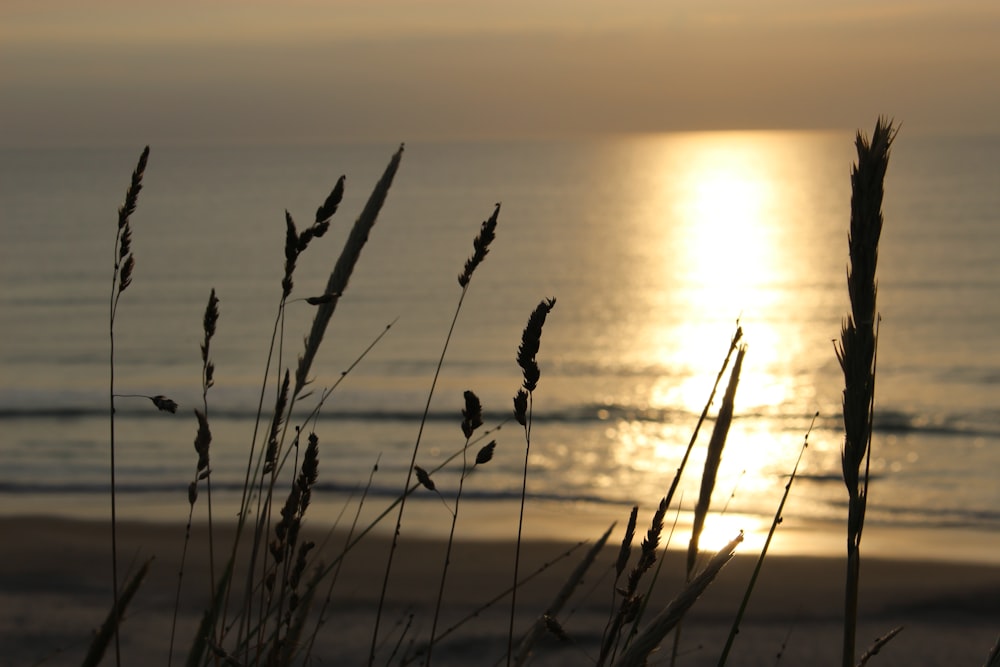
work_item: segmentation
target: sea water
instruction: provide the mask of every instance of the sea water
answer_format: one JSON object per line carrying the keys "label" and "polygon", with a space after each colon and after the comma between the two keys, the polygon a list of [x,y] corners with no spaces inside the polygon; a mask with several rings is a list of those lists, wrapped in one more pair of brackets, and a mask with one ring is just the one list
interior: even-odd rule
{"label": "sea water", "polygon": [[[833,346],[847,312],[846,272],[853,134],[846,132],[719,132],[610,137],[570,141],[408,144],[384,209],[337,308],[312,371],[312,394],[298,401],[292,425],[318,433],[321,467],[310,520],[320,525],[349,520],[363,497],[362,522],[377,514],[401,491],[418,437],[417,465],[431,470],[462,449],[463,391],[475,391],[485,409],[484,441],[497,440],[496,457],[465,480],[459,533],[506,540],[516,533],[527,441],[509,409],[522,379],[514,358],[527,317],[542,298],[557,298],[543,331],[527,468],[528,536],[594,539],[612,519],[623,523],[635,503],[645,524],[679,466],[738,325],[748,348],[704,544],[712,547],[744,529],[751,545],[762,542],[808,433],[808,440],[773,548],[808,554],[841,550],[847,501],[841,473],[843,379]],[[350,227],[397,146],[386,144],[313,146],[153,147],[132,226],[136,274],[119,302],[114,324],[116,394],[167,395],[181,405],[176,416],[158,412],[146,398],[116,398],[116,469],[119,513],[126,518],[181,521],[187,517],[186,487],[195,474],[195,407],[204,409],[201,387],[202,316],[211,288],[221,300],[218,333],[210,345],[217,378],[207,397],[216,516],[233,516],[243,486],[261,400],[266,431],[279,373],[294,366],[315,310],[296,298],[320,295]],[[878,274],[878,371],[866,542],[892,554],[996,561],[1000,534],[1000,299],[1000,138],[910,136],[904,129],[893,148],[887,180]],[[2,221],[0,316],[0,512],[103,518],[109,514],[110,311],[117,211],[142,146],[124,148],[0,151],[0,214]],[[342,173],[347,191],[331,231],[302,254],[270,367],[266,366],[280,298],[286,209],[302,230]],[[441,497],[422,489],[403,526],[417,534],[446,534],[461,467],[460,456],[434,475]],[[501,204],[496,241],[467,289],[432,397],[428,397],[462,290],[457,281],[479,226]],[[678,544],[698,495],[705,449],[729,369],[687,464],[669,519],[678,506]],[[303,422],[325,389],[335,387],[314,422]]]}

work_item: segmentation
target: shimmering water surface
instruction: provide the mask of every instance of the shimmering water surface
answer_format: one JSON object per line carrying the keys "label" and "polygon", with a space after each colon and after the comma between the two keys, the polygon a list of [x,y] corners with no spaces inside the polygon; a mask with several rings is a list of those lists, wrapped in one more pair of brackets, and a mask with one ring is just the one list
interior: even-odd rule
{"label": "shimmering water surface", "polygon": [[[408,144],[396,182],[313,367],[316,389],[330,387],[390,321],[394,326],[331,395],[316,426],[322,449],[315,521],[332,521],[379,460],[365,507],[377,513],[402,486],[430,383],[461,291],[456,280],[481,221],[502,201],[498,238],[465,299],[431,407],[417,463],[429,469],[460,448],[462,391],[479,394],[498,443],[496,458],[466,483],[465,535],[505,538],[515,533],[525,437],[507,415],[521,376],[513,358],[528,315],[542,297],[558,298],[543,333],[528,484],[530,536],[591,537],[638,502],[646,522],[679,463],[739,321],[749,345],[707,535],[708,546],[742,528],[758,543],[770,521],[814,414],[819,412],[774,548],[823,553],[840,549],[847,496],[840,478],[842,376],[832,347],[847,309],[845,276],[853,136],[849,133],[754,132],[655,135],[570,142]],[[186,487],[195,467],[193,407],[200,405],[201,316],[211,288],[218,290],[222,313],[213,347],[217,384],[209,393],[214,481],[222,508],[242,484],[283,270],[284,208],[304,227],[340,174],[347,174],[348,193],[331,231],[300,258],[295,296],[320,294],[348,230],[396,146],[347,145],[319,147],[153,148],[133,228],[137,270],[118,312],[116,385],[122,394],[166,394],[183,405],[176,417],[158,413],[143,399],[119,399],[117,435],[121,512],[134,518],[186,518]],[[1000,534],[1000,299],[1000,139],[909,136],[903,132],[894,148],[887,185],[879,275],[880,329],[872,488],[866,541],[898,554],[996,560]],[[140,149],[0,151],[0,214],[2,218],[0,389],[0,512],[103,516],[108,512],[108,312],[116,213]],[[313,311],[301,301],[288,306],[281,366],[293,366]],[[410,519],[411,531],[445,533],[450,518],[438,499],[429,496]],[[710,423],[703,428],[681,487],[684,511],[695,503]],[[454,493],[455,465],[434,475],[444,495]],[[303,417],[316,396],[300,402]]]}

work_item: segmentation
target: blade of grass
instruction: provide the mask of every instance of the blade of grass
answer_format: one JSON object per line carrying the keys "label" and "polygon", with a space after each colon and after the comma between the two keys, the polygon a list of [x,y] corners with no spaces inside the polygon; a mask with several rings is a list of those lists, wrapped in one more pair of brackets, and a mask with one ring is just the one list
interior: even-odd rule
{"label": "blade of grass", "polygon": [[882,636],[876,639],[870,647],[862,655],[858,662],[857,667],[864,667],[870,659],[876,655],[894,638],[904,629],[903,626],[898,626]]}
{"label": "blade of grass", "polygon": [[521,667],[528,659],[535,644],[548,630],[547,619],[554,619],[560,612],[591,566],[606,543],[616,524],[612,524],[587,552],[584,557],[567,579],[553,600],[522,640],[518,648],[514,664]]}
{"label": "blade of grass", "polygon": [[616,663],[614,667],[640,667],[646,664],[651,653],[657,649],[664,638],[676,625],[733,556],[736,547],[744,539],[741,533],[712,557],[703,570],[689,581],[681,591],[634,639]]}
{"label": "blade of grass", "polygon": [[[720,408],[708,447],[701,482],[699,497],[695,507],[686,565],[686,576],[689,580],[692,575],[698,555],[700,538],[708,512],[719,466],[733,416],[735,396],[739,380],[743,360],[747,346],[740,346]],[[681,636],[681,624],[678,623],[674,638],[671,664],[676,664]]]}
{"label": "blade of grass", "polygon": [[120,598],[115,601],[106,619],[92,641],[81,667],[97,667],[103,659],[106,650],[112,639],[118,636],[118,630],[128,606],[149,570],[153,559],[149,559],[142,566],[136,574],[122,590]]}

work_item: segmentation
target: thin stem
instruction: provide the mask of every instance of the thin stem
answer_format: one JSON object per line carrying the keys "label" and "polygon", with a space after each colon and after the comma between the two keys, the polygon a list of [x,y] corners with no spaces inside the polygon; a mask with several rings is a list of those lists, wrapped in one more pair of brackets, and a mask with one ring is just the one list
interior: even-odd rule
{"label": "thin stem", "polygon": [[116,312],[121,290],[119,286],[120,267],[119,250],[121,242],[122,228],[119,226],[114,245],[114,267],[109,308],[109,409],[110,429],[109,440],[111,535],[113,594],[114,634],[116,665],[121,666],[120,643],[118,629],[118,564],[117,541],[116,480],[116,432],[115,409],[115,341],[114,328]]}
{"label": "thin stem", "polygon": [[432,651],[434,644],[450,561],[461,498],[465,480],[468,472],[468,459],[467,455],[470,442],[470,438],[466,438],[465,445],[462,450],[462,471],[456,496],[444,562],[435,609],[425,663],[428,667],[431,662]]}
{"label": "thin stem", "polygon": [[437,364],[422,416],[407,472],[407,476],[400,501],[397,519],[383,580],[371,641],[368,664],[371,667],[374,663],[381,617],[385,602],[394,556],[396,550],[401,529],[402,518],[412,479],[415,464],[422,436],[429,414],[431,403],[449,345],[452,336],[468,289],[468,282],[463,287]]}
{"label": "thin stem", "polygon": [[[260,430],[264,398],[266,393],[267,381],[274,355],[275,342],[285,301],[284,296],[279,304],[273,327],[269,350],[265,364],[264,375],[259,396],[243,488],[241,498],[237,524],[229,560],[235,562],[237,551],[245,525],[252,495],[252,484],[260,467],[260,454],[255,457],[257,440]],[[237,638],[242,641],[250,613],[249,603],[252,578],[253,565],[251,565],[247,581],[247,604],[241,617]],[[230,595],[232,587],[227,585],[221,617],[221,626],[225,628]]]}
{"label": "thin stem", "polygon": [[470,612],[464,617],[445,630],[435,639],[435,643],[439,643],[466,623],[475,618],[491,607],[499,602],[517,587],[522,587],[561,561],[571,556],[574,552],[586,543],[581,541],[575,544],[551,560],[544,563],[525,577],[514,586],[509,586]]}
{"label": "thin stem", "polygon": [[526,422],[524,428],[526,443],[522,481],[518,528],[516,544],[513,580],[514,584],[511,593],[511,607],[509,623],[507,660],[507,665],[510,667],[513,656],[513,641],[519,571],[519,565],[522,540],[524,511],[526,499],[526,488],[531,440],[531,430],[533,411],[533,392],[528,391],[528,406]]}
{"label": "thin stem", "polygon": [[796,477],[799,465],[808,446],[808,439],[819,413],[816,413],[808,430],[778,507],[769,530],[763,547],[752,574],[718,663],[718,667],[724,667],[738,632],[740,624],[744,615],[774,534],[778,526],[783,520],[782,513],[793,483]]}
{"label": "thin stem", "polygon": [[191,536],[191,530],[193,521],[194,503],[189,504],[189,515],[185,529],[185,533],[177,579],[177,586],[175,592],[174,605],[171,622],[170,639],[167,665],[170,667],[172,663],[172,659],[176,637],[176,629],[179,612],[179,608],[185,563]]}
{"label": "thin stem", "polygon": [[[113,610],[114,618],[118,620],[118,565],[117,542],[116,492],[115,427],[115,415],[114,396],[115,374],[114,313],[117,300],[113,295],[112,302],[110,330],[110,393],[109,397],[110,433],[110,488],[111,522],[112,564],[113,592]],[[114,633],[116,665],[121,665],[118,623],[114,623]]]}
{"label": "thin stem", "polygon": [[[319,575],[321,577],[325,576],[340,564],[346,555],[369,533],[402,502],[404,497],[413,493],[422,486],[418,483],[412,483],[409,487],[368,523],[366,527],[360,531],[328,565],[324,566]],[[460,449],[451,454],[437,466],[427,472],[432,475],[441,470],[463,453]],[[484,432],[475,441],[480,441],[502,427],[506,420],[495,428]]]}
{"label": "thin stem", "polygon": [[[341,558],[330,576],[325,598],[320,608],[316,625],[309,639],[303,660],[303,664],[311,664],[311,654],[320,629],[325,623],[325,616],[332,599],[332,594],[338,579],[343,563]],[[381,453],[376,459],[360,499],[352,522],[345,539],[345,545],[350,543],[356,529],[364,504],[373,484],[373,478],[378,469]],[[316,580],[318,581],[328,573],[320,573]]]}

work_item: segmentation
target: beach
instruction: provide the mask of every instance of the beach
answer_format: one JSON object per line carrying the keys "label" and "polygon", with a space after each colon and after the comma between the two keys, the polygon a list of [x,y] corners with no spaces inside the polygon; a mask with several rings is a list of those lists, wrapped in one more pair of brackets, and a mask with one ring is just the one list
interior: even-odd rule
{"label": "beach", "polygon": [[[0,462],[0,667],[153,664],[229,667],[288,665],[768,665],[1000,665],[1000,187],[1000,96],[994,84],[1000,14],[989,2],[852,11],[820,1],[790,8],[684,3],[536,3],[528,13],[495,3],[239,3],[201,3],[154,10],[139,3],[56,3],[52,12],[15,0],[0,7],[0,61],[19,64],[4,76],[6,134],[0,138]],[[642,630],[676,608],[668,636],[645,642]]]}
{"label": "beach", "polygon": [[[100,625],[111,604],[109,523],[34,517],[3,519],[2,580],[0,587],[0,650],[3,665],[69,665],[81,663],[91,633]],[[904,629],[870,665],[981,665],[1000,634],[1000,567],[962,563],[871,558],[863,560],[858,634],[859,654],[877,637],[901,625]],[[838,558],[777,555],[766,559],[728,665],[839,665],[844,561]],[[151,570],[127,612],[121,635],[123,665],[166,661],[184,525],[134,522],[118,526],[120,568],[125,571],[154,556]],[[315,664],[365,664],[390,541],[383,535],[370,535],[348,553],[334,589],[329,614],[316,642]],[[394,661],[429,633],[444,557],[444,541],[406,536],[405,530],[395,560],[380,631],[379,664],[385,663],[412,613],[412,622]],[[549,634],[537,645],[531,665],[593,664],[611,601],[613,564],[622,535],[618,530],[557,618],[570,639],[562,642]],[[515,544],[497,541],[461,541],[454,546],[438,634],[509,587]],[[757,556],[739,551],[693,608],[683,625],[679,664],[696,666],[716,664]],[[588,548],[585,544],[563,557],[573,544],[534,540],[522,546],[521,576],[551,564],[518,592],[516,634],[524,632],[547,607]],[[509,596],[447,636],[433,651],[435,665],[496,664],[506,649]],[[174,661],[182,662],[208,593],[208,564],[205,526],[195,525],[186,565]],[[670,550],[652,599],[652,607],[665,605],[682,581],[682,553]],[[311,534],[326,562],[343,548],[344,535]],[[216,528],[216,559],[230,547],[231,531]],[[666,648],[651,664],[667,664],[670,639]]]}

